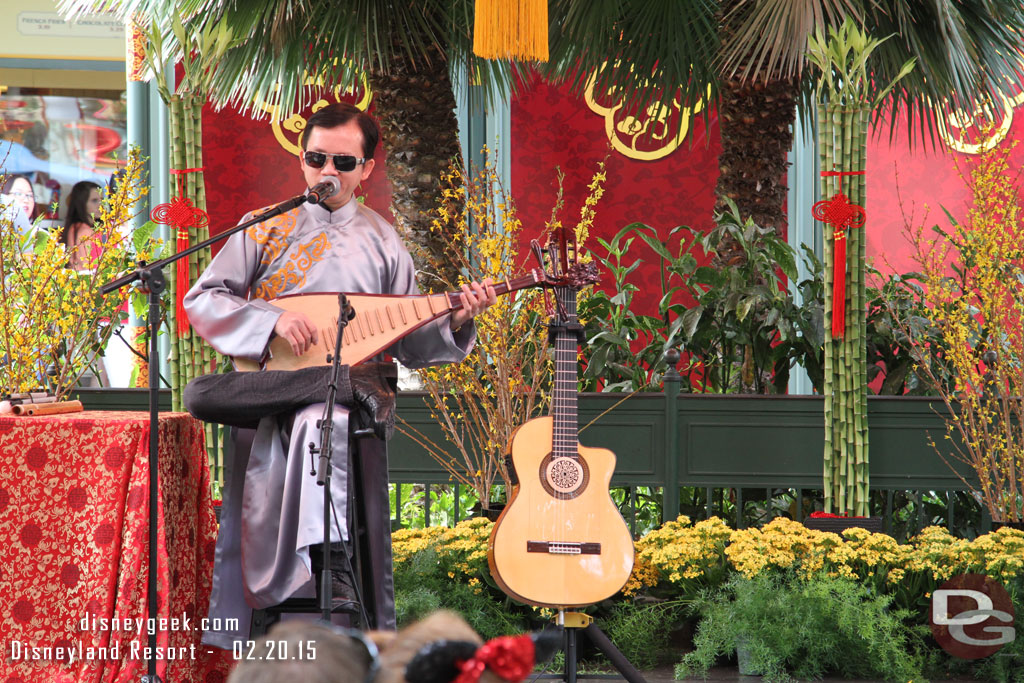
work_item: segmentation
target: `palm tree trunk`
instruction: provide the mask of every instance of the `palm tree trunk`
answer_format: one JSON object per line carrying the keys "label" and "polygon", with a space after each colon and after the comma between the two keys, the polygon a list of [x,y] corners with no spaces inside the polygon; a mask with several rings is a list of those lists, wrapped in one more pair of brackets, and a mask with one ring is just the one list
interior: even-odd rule
{"label": "palm tree trunk", "polygon": [[[786,231],[787,219],[783,207],[787,197],[786,174],[788,166],[787,156],[792,146],[792,126],[795,120],[797,88],[793,80],[776,79],[765,82],[744,82],[734,79],[723,84],[718,107],[722,149],[719,156],[720,173],[716,186],[715,213],[727,211],[726,198],[735,201],[742,220],[750,218],[759,226],[770,227],[780,234]],[[738,242],[727,236],[719,245],[712,265],[721,269],[744,263],[746,256]],[[764,393],[771,383],[754,378],[746,364],[740,375],[743,393]],[[750,358],[752,349],[748,347],[744,353]]]}
{"label": "palm tree trunk", "polygon": [[[455,101],[446,59],[439,51],[433,59],[413,61],[406,56],[393,59],[385,70],[375,70],[368,75],[374,94],[374,111],[381,127],[382,142],[387,155],[387,175],[392,187],[392,209],[395,215],[395,227],[407,242],[418,271],[431,270],[430,263],[443,263],[447,236],[431,231],[431,214],[440,197],[441,178],[453,161],[461,166],[458,126],[454,113]],[[420,284],[430,287],[430,282]]]}
{"label": "palm tree trunk", "polygon": [[[788,166],[787,156],[792,146],[792,129],[795,119],[798,90],[796,82],[789,79],[746,82],[733,79],[723,82],[718,110],[722,149],[719,156],[719,176],[716,186],[716,211],[726,210],[724,197],[735,201],[743,218],[752,218],[756,224],[782,233],[786,230],[787,222],[784,206],[787,194],[785,179]],[[720,254],[727,264],[730,258]]]}

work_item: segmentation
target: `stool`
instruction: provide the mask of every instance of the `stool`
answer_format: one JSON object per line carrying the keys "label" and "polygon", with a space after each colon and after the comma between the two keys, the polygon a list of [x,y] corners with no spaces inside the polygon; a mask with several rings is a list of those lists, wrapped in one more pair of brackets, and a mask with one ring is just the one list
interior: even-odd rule
{"label": "stool", "polygon": [[[253,611],[249,638],[253,639],[265,635],[270,628],[280,620],[283,614],[294,614],[298,613],[321,614],[318,598],[290,598],[277,605]],[[356,623],[360,620],[360,607],[356,601],[345,601],[336,605],[332,610],[332,614],[345,613],[353,616]]]}

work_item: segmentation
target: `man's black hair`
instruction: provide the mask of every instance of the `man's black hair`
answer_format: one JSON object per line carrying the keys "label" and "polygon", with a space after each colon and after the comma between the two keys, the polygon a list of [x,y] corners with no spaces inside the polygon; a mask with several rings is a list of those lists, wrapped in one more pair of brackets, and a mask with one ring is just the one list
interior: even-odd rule
{"label": "man's black hair", "polygon": [[372,159],[380,136],[378,125],[372,117],[357,107],[349,103],[335,103],[320,109],[309,118],[302,136],[302,149],[306,149],[309,136],[313,129],[318,127],[328,129],[344,125],[353,120],[357,122],[363,136],[363,156],[367,159]]}

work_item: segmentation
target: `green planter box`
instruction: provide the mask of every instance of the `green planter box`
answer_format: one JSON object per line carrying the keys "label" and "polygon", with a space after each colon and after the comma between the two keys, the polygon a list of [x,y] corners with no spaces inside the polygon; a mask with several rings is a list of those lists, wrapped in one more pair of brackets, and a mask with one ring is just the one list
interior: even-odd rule
{"label": "green planter box", "polygon": [[[617,455],[615,485],[663,486],[673,479],[678,486],[785,487],[821,488],[824,439],[823,398],[819,396],[753,396],[681,394],[676,398],[660,393],[635,394],[592,425],[586,426],[623,397],[615,394],[581,394],[579,401],[580,443],[609,448]],[[910,397],[870,397],[868,401],[870,434],[871,486],[880,489],[963,489],[964,484],[929,443],[929,436],[945,448],[945,459],[954,462],[945,440],[944,405],[939,401]],[[418,444],[398,433],[388,447],[392,476],[397,481],[443,483],[449,478]],[[443,433],[431,418],[422,392],[406,392],[399,394],[397,414],[436,443],[446,447]],[[960,470],[970,480],[974,475],[963,465]]]}
{"label": "green planter box", "polygon": [[[70,398],[80,400],[86,410],[141,411],[147,411],[149,407],[149,390],[144,388],[84,388],[72,390]],[[161,412],[169,412],[171,408],[171,389],[161,389],[159,395],[159,408]]]}
{"label": "green planter box", "polygon": [[[637,393],[596,421],[592,421],[622,399],[622,394],[581,394],[578,405],[581,444],[609,448],[618,456],[614,485],[666,487],[672,481],[678,486],[775,488],[784,487],[815,489],[822,487],[823,399],[818,396],[756,396]],[[929,443],[929,436],[945,448],[945,460],[955,463],[945,435],[942,402],[914,397],[868,397],[872,488],[894,490],[954,490],[966,487]],[[447,483],[450,477],[418,444],[399,432],[389,444],[390,473],[395,482]],[[73,393],[90,410],[147,410],[147,389],[82,389]],[[447,447],[442,431],[432,419],[423,392],[401,392],[398,397],[398,415],[440,446]],[[160,391],[160,411],[170,411],[170,390]],[[969,481],[975,478],[965,465],[956,464]]]}

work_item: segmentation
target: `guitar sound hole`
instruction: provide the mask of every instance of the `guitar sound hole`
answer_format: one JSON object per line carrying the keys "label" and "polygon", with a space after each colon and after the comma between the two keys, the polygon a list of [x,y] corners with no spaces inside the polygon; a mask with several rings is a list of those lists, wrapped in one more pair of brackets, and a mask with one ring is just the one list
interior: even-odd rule
{"label": "guitar sound hole", "polygon": [[540,465],[539,477],[543,487],[548,494],[558,499],[570,499],[579,496],[585,489],[589,481],[589,468],[585,460],[581,457],[554,457],[549,453],[542,461]]}

